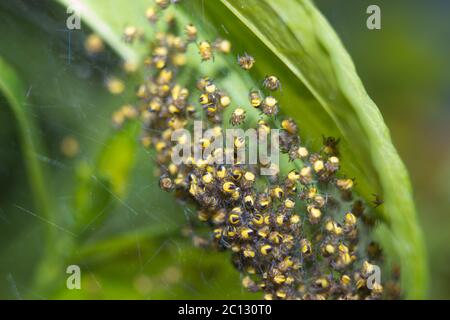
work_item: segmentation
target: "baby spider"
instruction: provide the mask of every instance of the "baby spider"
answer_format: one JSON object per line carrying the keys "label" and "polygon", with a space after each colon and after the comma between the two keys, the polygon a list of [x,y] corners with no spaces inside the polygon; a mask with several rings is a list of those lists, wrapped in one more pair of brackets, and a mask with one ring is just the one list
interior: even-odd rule
{"label": "baby spider", "polygon": [[262,104],[262,111],[265,115],[270,116],[272,116],[277,115],[278,111],[278,102],[274,97],[270,96],[269,96],[265,98]]}
{"label": "baby spider", "polygon": [[244,109],[240,108],[236,108],[232,114],[231,118],[230,119],[230,123],[234,126],[239,125],[243,123],[246,117],[246,113]]}
{"label": "baby spider", "polygon": [[201,41],[199,44],[199,52],[203,62],[211,59],[213,58],[213,53],[211,44],[207,41]]}
{"label": "baby spider", "polygon": [[238,62],[242,69],[246,70],[250,70],[253,66],[255,62],[255,59],[251,56],[246,53],[245,52],[243,56],[239,56],[238,54]]}
{"label": "baby spider", "polygon": [[156,0],[155,2],[161,9],[165,9],[170,5],[170,1],[168,0]]}
{"label": "baby spider", "polygon": [[149,7],[146,11],[145,16],[146,14],[146,17],[150,23],[155,24],[157,22],[158,18],[158,12],[156,8],[154,7]]}
{"label": "baby spider", "polygon": [[187,37],[188,41],[195,41],[197,38],[197,28],[192,24],[187,24],[185,27],[185,33]]}
{"label": "baby spider", "polygon": [[138,30],[135,26],[127,26],[124,31],[123,34],[123,36],[124,42],[128,43],[132,43],[138,38],[142,36],[142,31]]}
{"label": "baby spider", "polygon": [[266,76],[263,82],[263,86],[269,90],[274,91],[279,90],[277,89],[281,88],[281,84],[278,78],[274,76]]}
{"label": "baby spider", "polygon": [[251,91],[249,95],[249,99],[253,107],[258,108],[261,106],[262,102],[262,98],[259,92],[257,91]]}
{"label": "baby spider", "polygon": [[230,53],[231,49],[231,42],[227,40],[222,39],[218,38],[220,39],[216,39],[213,44],[213,48],[219,52],[227,54]]}

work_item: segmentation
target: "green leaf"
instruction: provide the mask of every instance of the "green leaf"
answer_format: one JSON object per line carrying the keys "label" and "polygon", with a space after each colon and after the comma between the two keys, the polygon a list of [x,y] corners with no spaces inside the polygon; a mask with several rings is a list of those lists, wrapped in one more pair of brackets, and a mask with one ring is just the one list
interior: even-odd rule
{"label": "green leaf", "polygon": [[[18,132],[20,137],[20,142],[26,168],[36,208],[39,215],[43,220],[52,221],[53,215],[52,207],[48,192],[48,187],[44,182],[44,174],[43,169],[37,158],[40,153],[40,143],[37,138],[36,129],[33,120],[29,117],[29,113],[25,110],[26,100],[26,92],[23,84],[12,67],[0,56],[0,93],[5,97],[9,107],[10,107],[15,118]],[[49,238],[51,236],[52,230],[49,226],[48,231]]]}

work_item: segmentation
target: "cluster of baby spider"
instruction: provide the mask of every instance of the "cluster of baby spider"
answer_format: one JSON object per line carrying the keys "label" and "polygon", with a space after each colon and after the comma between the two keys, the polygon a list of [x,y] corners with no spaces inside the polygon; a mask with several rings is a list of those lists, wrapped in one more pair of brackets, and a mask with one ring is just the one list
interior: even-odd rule
{"label": "cluster of baby spider", "polygon": [[[377,299],[387,296],[379,282],[369,283],[375,271],[375,263],[381,263],[381,254],[376,244],[362,244],[359,229],[367,228],[364,202],[354,198],[352,191],[355,181],[339,174],[340,161],[338,149],[339,139],[324,136],[324,146],[317,152],[312,152],[300,142],[298,125],[290,117],[280,121],[280,152],[287,154],[299,167],[283,175],[278,171],[268,178],[260,175],[261,164],[250,165],[236,161],[228,165],[217,161],[229,155],[235,161],[238,149],[247,147],[245,140],[236,139],[232,149],[215,148],[207,159],[190,158],[177,165],[171,160],[176,147],[188,143],[186,134],[173,139],[173,133],[179,129],[192,130],[193,120],[203,119],[203,132],[210,129],[214,135],[199,140],[200,148],[205,149],[211,146],[215,139],[222,139],[224,110],[232,107],[231,97],[206,76],[196,82],[198,104],[190,102],[191,91],[176,81],[186,62],[185,54],[189,45],[197,45],[201,61],[213,60],[215,54],[227,54],[231,52],[231,44],[228,40],[198,41],[198,29],[192,23],[184,27],[184,37],[172,32],[158,32],[152,46],[151,54],[145,61],[150,74],[137,91],[138,102],[135,109],[144,125],[143,144],[156,150],[156,161],[160,171],[160,188],[174,194],[181,201],[196,205],[198,220],[209,226],[211,231],[208,239],[196,238],[199,245],[209,245],[232,251],[232,262],[243,275],[242,286],[253,292],[262,291],[265,299]],[[260,110],[261,119],[257,123],[258,138],[270,133],[279,116],[279,103],[273,95],[262,95],[260,90],[252,90],[248,96],[249,107]],[[263,80],[261,90],[266,92],[281,90],[281,81],[271,74]],[[234,126],[246,123],[246,110],[235,106],[229,121]],[[250,71],[255,64],[255,59],[247,53],[238,57],[238,63],[243,70]],[[166,8],[170,1],[158,1],[159,9],[149,8],[146,16],[154,23],[158,11]],[[135,117],[135,113],[128,107],[115,115],[115,123],[129,115]]]}

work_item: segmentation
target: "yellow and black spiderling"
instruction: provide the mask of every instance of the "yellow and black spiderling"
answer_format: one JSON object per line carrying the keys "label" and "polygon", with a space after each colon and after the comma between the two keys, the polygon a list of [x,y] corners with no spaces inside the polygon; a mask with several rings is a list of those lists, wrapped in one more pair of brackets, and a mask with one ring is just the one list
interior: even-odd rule
{"label": "yellow and black spiderling", "polygon": [[158,20],[158,12],[157,8],[152,6],[147,9],[145,14],[147,19],[150,23],[155,24]]}
{"label": "yellow and black spiderling", "polygon": [[297,125],[293,119],[289,118],[282,121],[281,126],[285,131],[291,135],[297,135],[298,133],[298,129]]}
{"label": "yellow and black spiderling", "polygon": [[231,99],[228,95],[224,94],[220,94],[220,105],[221,105],[223,109],[224,108],[228,107],[231,103]]}
{"label": "yellow and black spiderling", "polygon": [[197,37],[197,32],[198,34],[197,28],[192,24],[187,24],[185,27],[185,33],[188,40],[188,41],[192,42],[196,41]]}
{"label": "yellow and black spiderling", "polygon": [[262,98],[259,92],[257,91],[251,91],[249,95],[249,99],[252,106],[256,108],[258,108],[261,106],[262,102]]}
{"label": "yellow and black spiderling", "polygon": [[123,38],[125,42],[130,43],[134,42],[137,38],[141,36],[142,34],[137,27],[133,26],[130,26],[126,27],[123,34]]}
{"label": "yellow and black spiderling", "polygon": [[308,239],[301,239],[300,242],[300,250],[302,254],[304,257],[308,257],[311,256],[312,252],[312,248],[311,243]]}
{"label": "yellow and black spiderling", "polygon": [[242,69],[246,70],[250,70],[254,65],[255,64],[255,60],[253,57],[246,53],[243,54],[245,55],[239,56],[238,57],[238,63]]}
{"label": "yellow and black spiderling", "polygon": [[261,105],[262,112],[266,115],[269,116],[273,116],[277,115],[279,111],[278,102],[275,98],[271,96],[267,96],[263,101]]}
{"label": "yellow and black spiderling", "polygon": [[279,140],[280,138],[279,144],[280,142],[280,149],[284,152],[289,154],[290,160],[295,160],[301,157],[295,152],[298,152],[300,141],[298,134],[298,129],[297,125],[293,119],[289,118],[285,119],[281,122],[281,128],[283,129],[280,133]]}
{"label": "yellow and black spiderling", "polygon": [[260,251],[263,256],[265,256],[269,255],[272,250],[272,246],[268,244],[267,244],[260,246]]}
{"label": "yellow and black spiderling", "polygon": [[96,55],[102,52],[104,52],[103,51],[105,47],[102,38],[98,35],[94,33],[88,36],[85,41],[84,45],[86,52],[90,55]]}
{"label": "yellow and black spiderling", "polygon": [[233,112],[230,119],[230,123],[234,126],[242,124],[245,120],[246,116],[246,112],[244,109],[240,108],[236,108]]}
{"label": "yellow and black spiderling", "polygon": [[167,175],[162,175],[160,178],[160,186],[162,190],[168,191],[172,190],[172,189],[174,185],[172,179]]}
{"label": "yellow and black spiderling", "polygon": [[255,199],[254,195],[250,194],[246,194],[248,195],[245,195],[244,200],[245,207],[249,210],[253,210],[254,208],[255,203]]}
{"label": "yellow and black spiderling", "polygon": [[232,193],[239,188],[233,183],[234,182],[228,181],[223,183],[222,188],[223,192],[228,193]]}
{"label": "yellow and black spiderling", "polygon": [[[338,148],[339,139],[323,136],[323,147],[317,151],[299,138],[301,127],[291,118],[275,118],[281,111],[276,97],[263,95],[257,90],[244,88],[247,96],[241,97],[261,112],[255,128],[259,139],[263,139],[274,129],[280,129],[280,149],[297,167],[287,172],[276,170],[278,174],[268,177],[260,175],[261,169],[277,168],[275,164],[266,165],[241,163],[223,164],[219,160],[227,155],[234,159],[236,150],[248,146],[245,138],[235,138],[233,148],[215,147],[207,159],[196,160],[192,156],[183,164],[172,163],[171,158],[177,144],[185,145],[188,137],[182,136],[175,141],[171,141],[171,133],[178,129],[192,130],[193,120],[203,120],[203,132],[211,129],[214,135],[201,139],[200,148],[205,150],[213,146],[215,139],[221,136],[225,110],[235,101],[242,101],[235,90],[225,91],[216,75],[204,75],[194,81],[185,76],[182,85],[183,73],[187,70],[184,56],[188,47],[197,47],[201,61],[214,61],[214,54],[231,52],[232,42],[217,37],[212,43],[205,40],[197,42],[202,33],[194,24],[187,24],[179,35],[175,27],[157,34],[151,45],[152,50],[145,64],[150,67],[149,75],[138,89],[136,105],[117,111],[113,117],[118,128],[125,120],[139,118],[143,124],[142,144],[155,149],[160,175],[159,184],[162,190],[173,193],[178,200],[196,208],[198,222],[209,228],[209,238],[197,237],[193,228],[190,234],[196,246],[226,250],[231,253],[233,264],[243,275],[242,286],[253,292],[260,292],[265,299],[376,299],[388,297],[384,284],[378,284],[371,291],[365,286],[373,265],[381,263],[383,256],[372,243],[367,249],[362,235],[372,226],[367,224],[370,208],[352,192],[356,181],[340,173],[341,161]],[[242,105],[231,112],[230,123],[234,126],[250,122],[250,114]],[[158,15],[163,15],[170,1],[160,0],[156,7],[145,14],[151,22]],[[268,76],[262,81],[264,90],[275,91],[282,87],[277,76]],[[255,59],[246,53],[237,59],[241,69],[249,70],[255,65]],[[124,40],[131,41],[137,38],[138,30],[130,29],[125,32]]]}
{"label": "yellow and black spiderling", "polygon": [[204,61],[211,60],[213,57],[213,51],[210,42],[206,41],[201,41],[198,46],[199,48],[199,53],[201,57],[202,61]]}
{"label": "yellow and black spiderling", "polygon": [[155,0],[155,3],[162,9],[166,9],[170,4],[170,0]]}
{"label": "yellow and black spiderling", "polygon": [[275,91],[281,88],[281,83],[279,79],[275,76],[271,75],[272,76],[266,76],[263,82],[263,86],[269,90],[271,91]]}
{"label": "yellow and black spiderling", "polygon": [[243,189],[247,189],[252,187],[254,184],[256,180],[256,177],[254,173],[250,171],[248,171],[244,173],[241,180],[241,185]]}
{"label": "yellow and black spiderling", "polygon": [[213,48],[218,52],[222,53],[227,54],[231,52],[231,42],[227,40],[219,38],[215,40],[213,44]]}

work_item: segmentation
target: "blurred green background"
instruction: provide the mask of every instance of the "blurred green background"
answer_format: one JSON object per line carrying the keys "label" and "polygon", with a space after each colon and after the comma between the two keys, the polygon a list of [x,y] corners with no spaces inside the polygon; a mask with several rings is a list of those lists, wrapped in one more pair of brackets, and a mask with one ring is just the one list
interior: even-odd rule
{"label": "blurred green background", "polygon": [[[0,189],[0,298],[140,298],[153,299],[260,298],[241,289],[239,273],[234,270],[225,253],[214,253],[193,247],[190,237],[183,236],[183,227],[188,224],[192,215],[190,209],[176,204],[171,196],[159,190],[153,175],[152,154],[134,143],[138,127],[131,125],[119,133],[111,127],[111,114],[122,105],[130,102],[137,79],[124,73],[115,54],[108,50],[98,57],[89,57],[84,51],[84,41],[90,31],[87,25],[69,35],[65,29],[66,10],[52,1],[17,1],[0,2],[0,54],[15,70],[24,83],[28,115],[38,126],[37,134],[44,144],[37,154],[39,161],[53,179],[44,181],[58,212],[56,219],[41,219],[34,210],[16,123],[4,97],[0,97]],[[380,108],[391,131],[394,142],[410,172],[429,253],[431,282],[430,298],[450,298],[450,248],[450,128],[450,62],[448,58],[450,51],[450,21],[447,16],[450,8],[448,1],[397,0],[391,1],[344,0],[340,1],[317,0],[316,3],[337,31],[353,59],[368,92]],[[73,263],[82,268],[82,290],[67,290],[65,268]],[[381,6],[382,29],[371,31],[366,28],[366,9],[371,3]],[[117,76],[126,80],[128,91],[118,96],[111,96],[104,87],[110,76]],[[73,220],[74,211],[83,215],[84,225],[74,231],[63,228]],[[66,240],[49,244],[43,231],[49,228]],[[143,17],[144,8],[134,7],[130,1],[128,10]],[[79,146],[74,154],[65,150],[72,140]]]}

